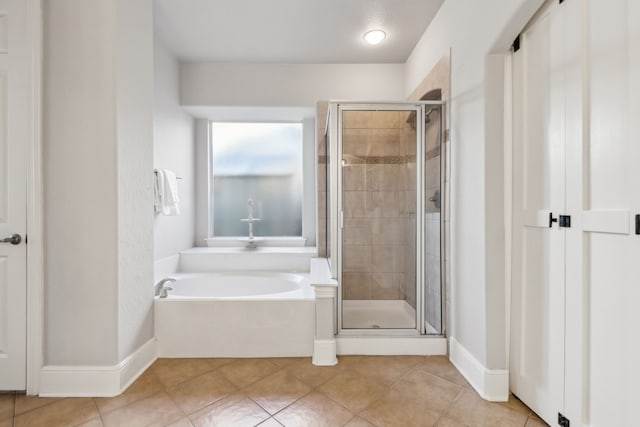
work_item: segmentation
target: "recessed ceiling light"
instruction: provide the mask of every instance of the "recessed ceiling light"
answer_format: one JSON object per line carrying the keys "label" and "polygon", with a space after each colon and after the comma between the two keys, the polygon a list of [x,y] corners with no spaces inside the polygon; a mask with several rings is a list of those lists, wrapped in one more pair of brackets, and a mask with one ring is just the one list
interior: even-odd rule
{"label": "recessed ceiling light", "polygon": [[374,45],[378,44],[383,40],[385,39],[386,35],[387,34],[383,31],[378,29],[374,30],[371,30],[365,33],[363,37],[365,41],[366,41],[370,44]]}

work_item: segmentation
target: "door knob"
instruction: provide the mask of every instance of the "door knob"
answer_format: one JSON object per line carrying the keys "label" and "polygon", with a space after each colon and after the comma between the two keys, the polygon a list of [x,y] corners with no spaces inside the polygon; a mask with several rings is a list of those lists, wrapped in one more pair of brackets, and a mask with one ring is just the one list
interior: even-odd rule
{"label": "door knob", "polygon": [[9,243],[13,245],[17,245],[21,243],[22,242],[22,238],[20,234],[13,234],[8,237],[1,240],[0,239],[0,243]]}
{"label": "door knob", "polygon": [[554,222],[558,222],[558,217],[554,218],[552,213],[550,211],[549,216],[549,228],[551,228],[552,227]]}

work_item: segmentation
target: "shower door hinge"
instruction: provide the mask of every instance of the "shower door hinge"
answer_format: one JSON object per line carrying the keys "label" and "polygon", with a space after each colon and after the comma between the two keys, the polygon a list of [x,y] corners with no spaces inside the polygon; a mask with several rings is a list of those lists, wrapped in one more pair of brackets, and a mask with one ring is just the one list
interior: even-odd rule
{"label": "shower door hinge", "polygon": [[558,425],[562,427],[570,427],[570,420],[560,413],[558,413]]}
{"label": "shower door hinge", "polygon": [[635,233],[636,235],[640,235],[640,214],[637,214],[635,217]]}

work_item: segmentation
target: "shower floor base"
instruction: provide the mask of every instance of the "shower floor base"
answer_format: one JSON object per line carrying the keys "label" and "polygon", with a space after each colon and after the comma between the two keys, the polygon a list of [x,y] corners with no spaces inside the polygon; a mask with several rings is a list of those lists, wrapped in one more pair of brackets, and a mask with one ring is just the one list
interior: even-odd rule
{"label": "shower floor base", "polygon": [[411,329],[416,328],[416,316],[415,309],[404,300],[342,300],[342,325],[343,329]]}

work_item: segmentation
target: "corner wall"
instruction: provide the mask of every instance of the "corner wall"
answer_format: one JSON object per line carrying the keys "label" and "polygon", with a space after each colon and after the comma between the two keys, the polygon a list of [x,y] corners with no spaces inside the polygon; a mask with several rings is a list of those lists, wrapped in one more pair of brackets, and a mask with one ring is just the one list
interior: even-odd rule
{"label": "corner wall", "polygon": [[154,222],[154,261],[175,255],[180,251],[195,246],[195,151],[194,118],[183,110],[179,103],[179,63],[160,39],[156,36],[153,47],[154,58],[153,151],[153,167],[171,170],[182,178],[178,183],[180,202],[180,214],[176,216],[168,216],[156,215]]}
{"label": "corner wall", "polygon": [[153,233],[152,174],[152,0],[129,1],[121,0],[51,0],[44,3],[44,31],[43,128],[45,200],[45,327],[44,366],[41,376],[41,390],[50,395],[107,395],[117,393],[155,357],[152,314],[153,294],[152,257]]}
{"label": "corner wall", "polygon": [[51,0],[43,3],[43,51],[43,138],[45,314],[44,363],[58,365],[71,364],[103,365],[116,363],[118,356],[117,333],[118,276],[117,179],[116,118],[114,84],[114,40],[112,36],[113,2],[100,1]]}
{"label": "corner wall", "polygon": [[153,259],[151,251],[153,244],[153,108],[154,86],[151,77],[153,73],[153,27],[152,0],[117,0],[115,20],[116,91],[117,162],[118,216],[118,361],[122,360],[134,352],[154,336],[152,287],[153,281]]}
{"label": "corner wall", "polygon": [[[487,230],[504,230],[504,206],[501,197],[504,181],[501,118],[504,92],[493,90],[502,85],[503,74],[489,72],[498,68],[495,63],[496,57],[507,53],[511,42],[544,1],[513,1],[489,0],[481,2],[470,0],[446,0],[408,59],[405,70],[405,96],[410,94],[441,57],[451,51],[451,103],[450,107],[451,151],[451,238],[452,324],[449,329],[452,341],[464,351],[451,351],[452,360],[459,355],[472,359],[461,369],[468,379],[478,373],[486,380],[498,370],[504,374],[500,381],[500,391],[492,396],[508,393],[508,368],[506,310],[507,296],[504,269],[504,236],[488,239]],[[476,388],[483,385],[475,381]]]}

